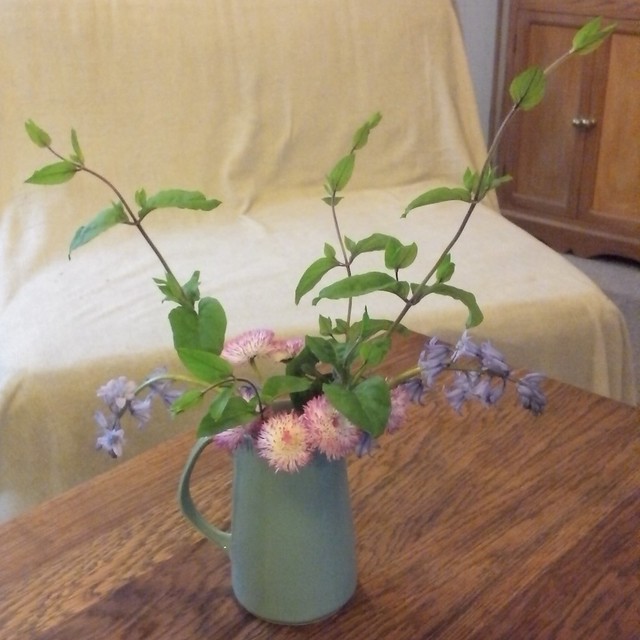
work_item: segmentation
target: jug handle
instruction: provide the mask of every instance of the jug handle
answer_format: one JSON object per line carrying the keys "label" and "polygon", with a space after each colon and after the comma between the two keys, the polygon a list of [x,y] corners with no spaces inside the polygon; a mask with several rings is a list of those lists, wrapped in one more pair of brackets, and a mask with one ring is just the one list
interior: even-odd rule
{"label": "jug handle", "polygon": [[192,473],[196,463],[204,449],[213,442],[213,438],[209,436],[199,438],[193,446],[190,452],[180,478],[178,490],[178,502],[183,515],[190,521],[192,525],[211,541],[218,545],[228,553],[231,541],[232,532],[226,532],[211,524],[207,521],[194,504],[190,490],[190,482]]}

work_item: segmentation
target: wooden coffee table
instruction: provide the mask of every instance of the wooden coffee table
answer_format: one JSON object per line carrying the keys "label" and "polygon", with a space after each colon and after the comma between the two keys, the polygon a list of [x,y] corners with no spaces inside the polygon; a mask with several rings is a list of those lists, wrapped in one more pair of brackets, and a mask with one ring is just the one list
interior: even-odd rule
{"label": "wooden coffee table", "polygon": [[[0,639],[134,639],[349,638],[360,639],[473,638],[479,640],[551,638],[625,640],[640,637],[640,410],[548,380],[549,409],[537,420],[517,407],[515,397],[507,397],[495,411],[476,406],[459,417],[440,398],[412,410],[409,424],[392,436],[385,436],[372,458],[353,460],[349,467],[358,540],[359,584],[354,598],[333,618],[307,627],[277,627],[253,618],[237,605],[231,593],[228,560],[222,551],[200,537],[179,514],[175,498],[177,479],[194,436],[181,435],[32,510],[0,528]],[[205,455],[194,477],[194,496],[211,519],[228,525],[231,462],[221,451]],[[413,335],[395,346],[397,363],[414,361],[422,339]]]}

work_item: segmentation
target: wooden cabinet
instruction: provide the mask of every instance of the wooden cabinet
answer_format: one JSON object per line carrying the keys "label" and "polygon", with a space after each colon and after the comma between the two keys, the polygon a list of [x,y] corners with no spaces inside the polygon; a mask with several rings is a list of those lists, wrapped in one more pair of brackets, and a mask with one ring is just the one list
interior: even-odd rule
{"label": "wooden cabinet", "polygon": [[616,255],[640,261],[640,4],[637,0],[613,1],[512,0],[504,5],[508,10],[506,41],[497,63],[497,70],[504,69],[504,86],[498,88],[494,103],[503,115],[511,105],[508,95],[508,84],[517,73],[535,63],[544,67],[570,48],[575,31],[592,17],[602,16],[605,24],[617,22],[615,33],[595,52],[586,56],[574,56],[549,76],[545,100],[531,111],[517,114],[500,147],[497,160],[501,170],[513,176],[513,181],[500,188],[498,194],[501,207],[506,216],[557,250],[583,256]]}

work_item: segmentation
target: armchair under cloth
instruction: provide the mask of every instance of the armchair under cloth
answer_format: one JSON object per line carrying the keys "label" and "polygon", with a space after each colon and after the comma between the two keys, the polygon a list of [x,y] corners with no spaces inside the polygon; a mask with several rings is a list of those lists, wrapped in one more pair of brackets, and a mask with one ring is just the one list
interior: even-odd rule
{"label": "armchair under cloth", "polygon": [[[129,198],[141,186],[149,193],[171,187],[200,190],[224,203],[210,214],[161,210],[148,217],[148,229],[182,281],[200,269],[203,294],[219,298],[227,310],[230,335],[264,325],[287,337],[316,331],[318,312],[335,317],[343,312],[341,304],[294,304],[293,290],[304,268],[319,255],[334,233],[322,187],[326,172],[345,151],[356,127],[377,110],[384,118],[359,157],[354,178],[340,207],[345,234],[356,239],[378,230],[420,245],[419,259],[409,277],[418,278],[448,242],[466,210],[462,203],[445,203],[400,216],[408,202],[432,185],[458,185],[466,166],[480,168],[485,151],[459,28],[451,2],[443,0],[188,0],[3,0],[0,4],[0,336],[0,518],[6,518],[117,463],[94,452],[96,387],[120,373],[139,380],[159,365],[176,366],[166,312],[152,278],[164,275],[154,255],[131,228],[119,227],[66,258],[73,231],[109,203],[113,195],[86,174],[55,188],[24,185],[25,178],[50,159],[27,139],[23,124],[29,117],[51,133],[57,148],[70,150],[69,130],[75,127],[90,166],[110,177]],[[629,403],[635,401],[627,332],[620,313],[592,282],[558,255],[500,216],[492,200],[478,207],[453,256],[457,266],[454,285],[474,291],[486,318],[473,335],[490,339],[516,364]],[[408,328],[454,341],[463,329],[467,309],[451,299],[432,296],[405,318]],[[125,455],[132,456],[178,430],[193,429],[197,418],[187,415],[173,421],[159,408],[147,428],[129,437]],[[381,296],[369,305],[372,313],[393,315],[393,298]]]}

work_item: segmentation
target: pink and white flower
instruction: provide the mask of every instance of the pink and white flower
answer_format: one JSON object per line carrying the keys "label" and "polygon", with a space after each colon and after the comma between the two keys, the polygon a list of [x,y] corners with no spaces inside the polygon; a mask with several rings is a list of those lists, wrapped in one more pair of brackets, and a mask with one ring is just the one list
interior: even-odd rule
{"label": "pink and white flower", "polygon": [[217,433],[213,438],[213,442],[222,449],[232,452],[248,439],[249,431],[243,426],[236,426]]}
{"label": "pink and white flower", "polygon": [[317,396],[305,404],[303,415],[304,424],[308,430],[311,444],[330,459],[336,459],[344,457],[354,451],[360,439],[360,430],[339,413],[329,402],[325,396]]}
{"label": "pink and white flower", "polygon": [[294,338],[290,339],[277,339],[273,340],[269,353],[270,358],[278,362],[288,360],[296,356],[301,351],[304,346],[304,339],[300,338]]}
{"label": "pink and white flower", "polygon": [[292,411],[275,413],[263,423],[262,428],[256,442],[257,452],[277,471],[285,471],[289,472],[296,471],[311,459],[312,455],[308,434],[301,416]]}
{"label": "pink and white flower", "polygon": [[386,427],[386,431],[390,433],[396,432],[402,425],[405,419],[408,406],[411,402],[411,395],[410,390],[401,385],[391,390],[391,409],[388,421]]}
{"label": "pink and white flower", "polygon": [[273,331],[265,329],[258,329],[245,332],[233,338],[226,343],[220,355],[233,364],[243,364],[248,363],[260,356],[268,356],[271,350],[275,336]]}

